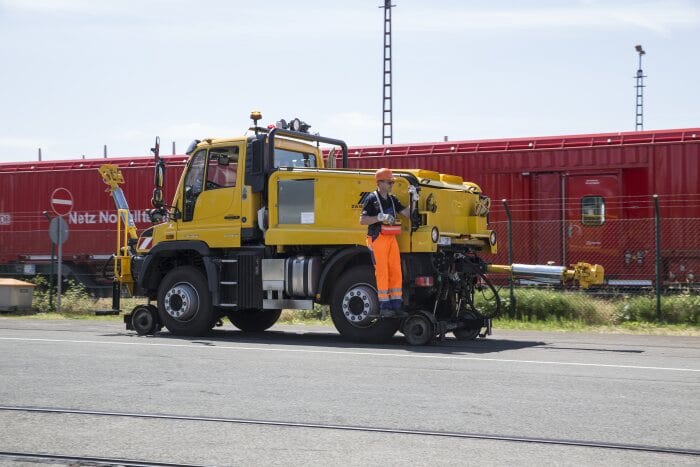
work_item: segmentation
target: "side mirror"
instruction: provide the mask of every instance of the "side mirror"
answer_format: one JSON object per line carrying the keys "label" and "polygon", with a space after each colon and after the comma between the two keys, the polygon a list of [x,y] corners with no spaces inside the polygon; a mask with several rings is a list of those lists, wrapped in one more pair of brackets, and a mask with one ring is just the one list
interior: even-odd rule
{"label": "side mirror", "polygon": [[164,164],[157,164],[155,167],[154,185],[161,190],[164,184],[164,175],[165,169]]}
{"label": "side mirror", "polygon": [[251,186],[252,191],[254,193],[263,191],[265,186],[265,179],[263,167],[264,151],[264,135],[261,139],[253,139],[247,146],[245,161],[245,184]]}

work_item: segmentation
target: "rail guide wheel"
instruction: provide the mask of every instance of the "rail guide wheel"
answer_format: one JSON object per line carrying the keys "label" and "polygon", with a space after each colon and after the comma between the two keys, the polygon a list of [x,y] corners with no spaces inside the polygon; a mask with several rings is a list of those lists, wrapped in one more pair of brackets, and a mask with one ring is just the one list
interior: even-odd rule
{"label": "rail guide wheel", "polygon": [[402,326],[402,332],[410,345],[425,345],[432,341],[436,335],[436,324],[434,319],[428,312],[420,311],[409,316],[404,322]]}
{"label": "rail guide wheel", "polygon": [[133,329],[136,331],[138,335],[150,335],[154,334],[162,329],[162,325],[159,319],[157,308],[152,305],[137,305],[132,311],[131,316]]}

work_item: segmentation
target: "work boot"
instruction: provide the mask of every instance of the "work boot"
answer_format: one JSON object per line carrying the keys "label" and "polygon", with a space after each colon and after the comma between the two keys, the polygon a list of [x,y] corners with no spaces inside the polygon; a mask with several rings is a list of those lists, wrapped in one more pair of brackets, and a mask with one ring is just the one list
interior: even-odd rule
{"label": "work boot", "polygon": [[404,308],[403,301],[400,299],[393,299],[390,301],[391,307],[394,312],[395,317],[399,318],[403,318],[408,316],[408,314],[405,310]]}
{"label": "work boot", "polygon": [[394,310],[390,309],[381,309],[380,312],[380,317],[383,318],[392,318],[396,317],[396,314]]}

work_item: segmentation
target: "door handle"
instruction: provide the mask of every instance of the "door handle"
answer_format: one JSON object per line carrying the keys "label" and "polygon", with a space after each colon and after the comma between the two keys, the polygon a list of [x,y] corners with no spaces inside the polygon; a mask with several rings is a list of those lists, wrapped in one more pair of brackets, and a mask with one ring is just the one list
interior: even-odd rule
{"label": "door handle", "polygon": [[235,220],[240,219],[240,216],[238,215],[227,215],[229,216],[225,216],[224,219],[229,220]]}

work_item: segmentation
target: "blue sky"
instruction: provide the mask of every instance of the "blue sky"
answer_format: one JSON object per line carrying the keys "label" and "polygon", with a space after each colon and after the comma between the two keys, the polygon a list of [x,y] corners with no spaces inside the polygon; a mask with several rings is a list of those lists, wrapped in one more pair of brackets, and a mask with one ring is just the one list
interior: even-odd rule
{"label": "blue sky", "polygon": [[[174,140],[181,154],[191,139],[241,135],[248,126],[250,109],[262,110],[265,122],[299,117],[312,125],[312,131],[346,140],[351,146],[381,143],[383,13],[377,0],[341,2],[303,0],[251,2],[216,0],[0,0],[0,162],[35,160],[40,146],[45,160],[101,156],[104,143],[112,156],[144,155],[158,134],[167,154]],[[449,1],[396,0],[393,12],[394,82],[394,143],[452,140],[623,131],[634,130],[636,43],[645,46],[645,129],[700,127],[700,0]]]}

